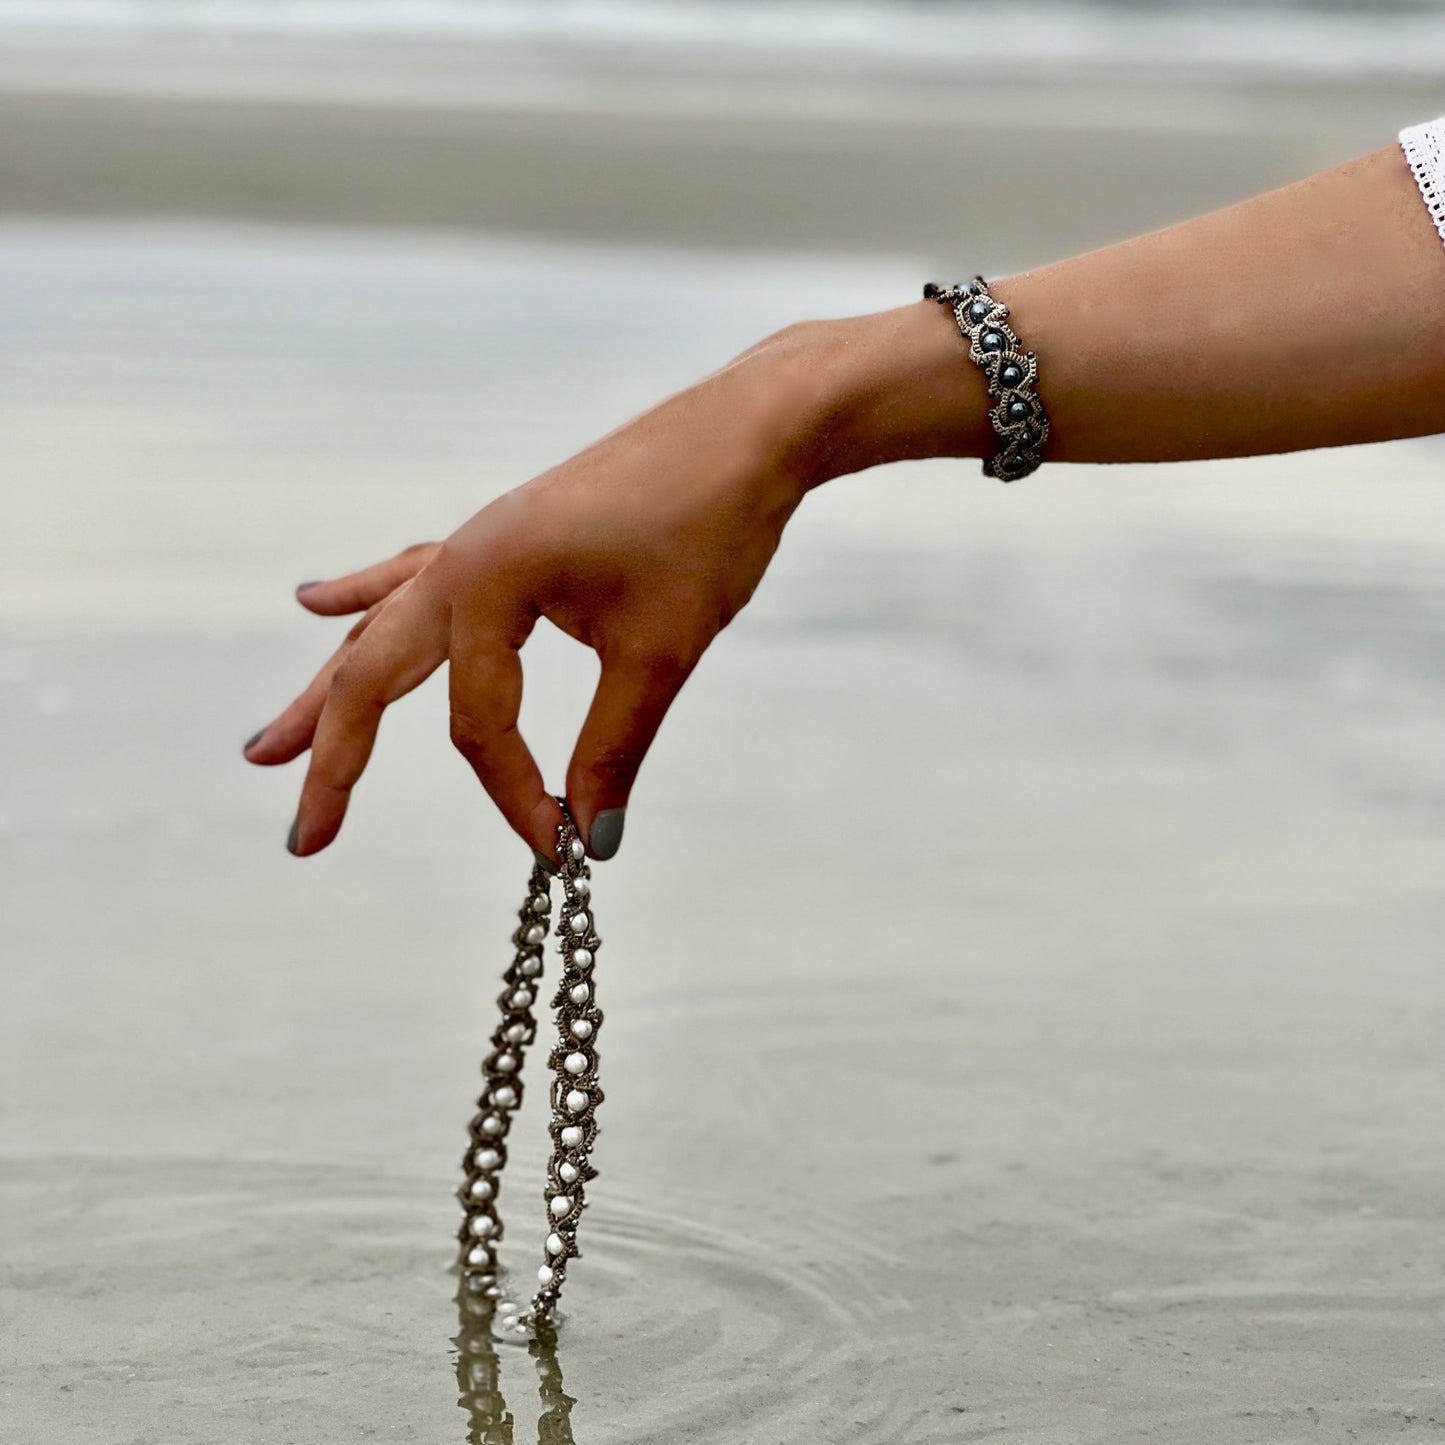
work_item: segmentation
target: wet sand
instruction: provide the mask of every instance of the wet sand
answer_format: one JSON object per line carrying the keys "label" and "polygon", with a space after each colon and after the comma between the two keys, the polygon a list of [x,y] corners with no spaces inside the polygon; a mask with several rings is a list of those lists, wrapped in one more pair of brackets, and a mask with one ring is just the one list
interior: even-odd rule
{"label": "wet sand", "polygon": [[[9,765],[0,790],[0,1407],[17,1441],[461,1440],[536,1420],[573,1441],[1278,1442],[1439,1439],[1445,1207],[1441,954],[1445,812],[1441,445],[1435,442],[1173,469],[1060,469],[1004,489],[953,463],[896,468],[833,484],[803,508],[758,595],[685,690],[639,785],[620,859],[597,869],[606,1102],[587,1232],[555,1353],[460,1329],[449,1266],[457,1161],[525,860],[447,745],[440,682],[393,711],[340,845],[303,864],[282,851],[298,777],[245,769],[237,748],[306,678],[341,629],[299,614],[289,587],[427,536],[788,319],[890,305],[918,284],[920,250],[677,249],[543,237],[101,214],[0,223],[0,717]],[[524,725],[550,774],[560,773],[595,670],[554,633],[533,641]],[[541,1121],[531,1098],[505,1194],[509,1260],[530,1271],[540,1231]],[[588,279],[566,308],[537,301],[557,274]]]}

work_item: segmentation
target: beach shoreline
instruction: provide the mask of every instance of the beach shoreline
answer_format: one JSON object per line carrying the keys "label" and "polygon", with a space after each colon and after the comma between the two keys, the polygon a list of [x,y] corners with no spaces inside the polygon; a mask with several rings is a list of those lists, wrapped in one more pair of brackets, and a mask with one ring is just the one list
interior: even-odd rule
{"label": "beach shoreline", "polygon": [[0,214],[180,216],[557,235],[613,242],[838,251],[885,250],[992,267],[1033,265],[1212,209],[1393,141],[1399,127],[1434,113],[1439,83],[1421,75],[1341,77],[1197,66],[1035,66],[961,78],[946,65],[854,64],[832,73],[797,59],[765,65],[704,55],[679,68],[608,52],[477,41],[365,43],[337,38],[50,36],[23,31],[0,51]]}

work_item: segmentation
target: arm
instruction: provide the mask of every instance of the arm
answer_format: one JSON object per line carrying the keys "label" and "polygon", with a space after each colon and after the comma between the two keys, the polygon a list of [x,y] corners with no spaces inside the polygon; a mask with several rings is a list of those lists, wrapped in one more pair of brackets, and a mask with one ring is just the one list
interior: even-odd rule
{"label": "arm", "polygon": [[[512,827],[535,849],[549,856],[561,814],[517,728],[522,686],[521,645],[542,616],[598,652],[602,675],[567,772],[566,798],[594,857],[612,856],[635,775],[668,707],[708,645],[752,595],[795,508],[815,484],[883,462],[929,456],[984,456],[994,449],[983,380],[945,308],[924,300],[879,314],[789,327],[561,464],[493,502],[446,539],[300,593],[302,604],[320,615],[363,613],[346,640],[301,696],[245,746],[251,763],[279,764],[312,752],[289,848],[304,856],[334,840],[386,707],[449,660],[453,740]],[[1400,151],[1393,147],[1220,212],[991,285],[1040,363],[1040,389],[1053,422],[1047,461],[1178,461],[1348,444],[1445,431],[1445,254]]]}
{"label": "arm", "polygon": [[[1401,151],[1393,146],[1233,207],[1072,259],[991,283],[991,292],[1010,307],[1014,328],[1040,359],[1040,389],[1053,426],[1045,460],[1087,462],[1182,461],[1361,443],[1445,431],[1445,252]],[[984,456],[997,445],[985,418],[985,386],[945,308],[923,302],[843,324],[843,364],[829,381],[839,398],[816,442],[824,476],[898,458],[934,455]]]}

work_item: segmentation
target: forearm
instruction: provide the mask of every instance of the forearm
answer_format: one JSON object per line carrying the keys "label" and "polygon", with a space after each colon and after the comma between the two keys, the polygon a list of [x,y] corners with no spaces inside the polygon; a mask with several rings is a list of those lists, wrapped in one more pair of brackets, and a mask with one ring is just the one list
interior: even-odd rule
{"label": "forearm", "polygon": [[[1063,262],[991,282],[991,292],[1010,307],[1013,327],[1040,359],[1040,389],[1053,424],[1045,460],[1099,462],[1192,460],[1351,444],[1445,431],[1445,253],[1398,145],[1224,210]],[[982,373],[970,362],[948,307],[923,302],[834,324],[823,400],[806,442],[816,480],[892,460],[935,455],[982,456],[996,449]]]}

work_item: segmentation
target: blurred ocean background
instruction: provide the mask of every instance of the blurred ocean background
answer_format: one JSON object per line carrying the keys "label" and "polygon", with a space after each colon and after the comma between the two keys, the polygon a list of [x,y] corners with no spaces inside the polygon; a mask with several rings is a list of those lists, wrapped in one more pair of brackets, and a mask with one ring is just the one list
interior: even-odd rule
{"label": "blurred ocean background", "polygon": [[938,55],[969,59],[1189,61],[1292,70],[1437,69],[1445,58],[1444,12],[1438,0],[1268,0],[1253,5],[1230,0],[903,0],[523,0],[4,0],[0,21],[41,26],[388,37],[530,41],[656,51],[678,48],[746,52],[759,58],[804,55],[834,61],[849,55],[875,63]]}
{"label": "blurred ocean background", "polygon": [[[597,869],[606,1100],[592,1205],[556,1351],[501,1342],[452,1302],[452,1192],[526,858],[447,745],[443,679],[392,711],[338,846],[301,864],[283,852],[299,776],[245,768],[239,746],[306,682],[343,630],[300,613],[290,589],[446,533],[482,504],[791,320],[898,306],[932,278],[1013,271],[1188,217],[1374,149],[1445,109],[1445,4],[1248,5],[344,0],[0,0],[0,911],[0,1440],[30,1442],[509,1441],[540,1417],[549,1442],[1013,1441],[1059,1445],[1440,1439],[1445,1257],[1445,893],[1445,448],[1439,440],[1171,468],[1052,468],[1007,489],[956,463],[915,463],[838,481],[808,499],[757,596],[687,685],[641,776],[620,858]],[[528,645],[524,731],[556,786],[596,676],[592,659],[546,628]],[[517,1123],[505,1255],[526,1285],[541,1228],[538,1092]]]}

